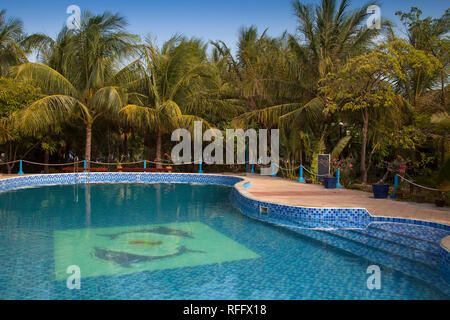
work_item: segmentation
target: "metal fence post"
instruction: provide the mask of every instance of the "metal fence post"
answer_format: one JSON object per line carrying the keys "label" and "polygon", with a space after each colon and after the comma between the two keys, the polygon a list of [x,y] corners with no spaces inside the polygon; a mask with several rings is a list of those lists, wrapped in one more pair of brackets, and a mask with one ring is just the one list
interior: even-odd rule
{"label": "metal fence post", "polygon": [[394,179],[394,185],[393,192],[390,197],[393,198],[395,198],[395,194],[398,187],[399,179],[397,174],[395,174]]}
{"label": "metal fence post", "polygon": [[303,176],[303,167],[304,166],[300,165],[300,169],[299,182],[305,182],[305,180]]}
{"label": "metal fence post", "polygon": [[24,174],[23,169],[22,159],[21,161],[20,159],[19,164],[19,170],[18,174],[21,175],[23,175]]}
{"label": "metal fence post", "polygon": [[336,188],[342,188],[342,185],[340,183],[340,169],[337,169],[336,175],[337,179]]}

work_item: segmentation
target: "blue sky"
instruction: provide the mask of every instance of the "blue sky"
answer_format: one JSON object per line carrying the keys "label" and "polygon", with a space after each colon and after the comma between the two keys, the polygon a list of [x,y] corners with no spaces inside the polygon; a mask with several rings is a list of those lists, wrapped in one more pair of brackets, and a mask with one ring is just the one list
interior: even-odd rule
{"label": "blue sky", "polygon": [[[175,33],[182,33],[188,36],[201,37],[204,41],[222,39],[231,47],[235,48],[238,29],[242,26],[256,25],[262,31],[267,28],[270,35],[279,35],[284,31],[295,32],[296,20],[292,13],[291,0],[198,0],[103,0],[99,1],[73,0],[42,1],[36,0],[4,0],[0,7],[8,9],[6,14],[22,18],[27,33],[42,32],[52,36],[56,35],[69,16],[66,12],[66,8],[72,4],[78,5],[82,10],[87,9],[95,13],[106,11],[117,12],[127,17],[129,24],[128,30],[143,36],[149,33],[157,37],[159,44]],[[449,6],[448,0],[385,0],[380,2],[382,16],[397,22],[395,15],[396,10],[409,11],[410,6],[416,6],[422,9],[425,16],[440,17]],[[365,1],[352,0],[352,8],[367,2]],[[303,2],[316,3],[320,0],[304,0]]]}

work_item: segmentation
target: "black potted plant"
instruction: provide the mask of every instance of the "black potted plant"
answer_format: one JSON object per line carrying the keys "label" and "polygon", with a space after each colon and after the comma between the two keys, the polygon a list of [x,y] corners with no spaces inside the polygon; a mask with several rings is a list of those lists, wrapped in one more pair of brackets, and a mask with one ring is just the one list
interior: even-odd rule
{"label": "black potted plant", "polygon": [[374,198],[379,199],[384,199],[388,197],[390,185],[385,182],[391,174],[402,173],[406,172],[407,162],[408,162],[399,155],[398,155],[394,161],[390,162],[385,162],[378,166],[386,168],[386,171],[382,178],[376,183],[372,185],[372,189]]}
{"label": "black potted plant", "polygon": [[441,191],[439,191],[439,198],[437,199],[435,199],[435,205],[439,207],[444,207],[445,205],[445,192]]}

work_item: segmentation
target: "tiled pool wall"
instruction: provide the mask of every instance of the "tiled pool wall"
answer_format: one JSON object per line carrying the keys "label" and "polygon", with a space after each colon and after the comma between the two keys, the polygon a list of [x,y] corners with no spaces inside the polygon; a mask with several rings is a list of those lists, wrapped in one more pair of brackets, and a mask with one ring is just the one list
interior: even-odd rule
{"label": "tiled pool wall", "polygon": [[233,186],[234,184],[244,179],[232,176],[216,175],[211,175],[176,173],[81,173],[77,174],[73,173],[65,173],[63,174],[49,174],[22,176],[0,180],[0,192],[10,190],[29,187],[52,185],[65,185],[79,183],[169,183],[188,183],[211,184],[216,184],[229,186]]}
{"label": "tiled pool wall", "polygon": [[[450,284],[450,248],[446,248],[442,240],[441,244],[439,258],[439,265],[442,278],[448,283]],[[446,239],[450,239],[450,236],[447,236]]]}
{"label": "tiled pool wall", "polygon": [[[290,206],[256,200],[247,195],[243,195],[236,184],[245,180],[239,177],[222,175],[179,173],[89,173],[65,174],[51,174],[22,176],[0,180],[0,192],[29,187],[53,185],[65,185],[79,183],[184,183],[215,184],[229,186],[234,186],[233,197],[234,202],[243,214],[247,216],[271,222],[296,219],[300,217],[304,220],[306,219],[350,223],[391,222],[416,224],[450,231],[450,225],[446,225],[432,222],[400,218],[373,216],[364,208],[319,208]],[[450,252],[441,245],[440,256],[440,266],[442,277],[450,284]],[[261,213],[261,207],[265,208],[266,212]]]}
{"label": "tiled pool wall", "polygon": [[[269,202],[265,202],[249,198],[243,195],[236,189],[234,191],[234,200],[243,214],[257,218],[262,218],[289,219],[297,217],[301,217],[304,219],[320,219],[325,221],[330,220],[330,221],[343,220],[355,222],[371,222],[371,217],[366,209],[354,208],[324,208],[302,207],[283,205]],[[260,212],[260,207],[267,208],[267,214],[261,214]]]}

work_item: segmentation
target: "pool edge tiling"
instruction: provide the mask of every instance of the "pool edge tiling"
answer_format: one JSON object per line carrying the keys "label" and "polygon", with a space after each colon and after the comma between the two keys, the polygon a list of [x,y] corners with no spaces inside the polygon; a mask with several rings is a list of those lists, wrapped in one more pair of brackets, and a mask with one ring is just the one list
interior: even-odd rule
{"label": "pool edge tiling", "polygon": [[[78,183],[82,184],[87,183],[179,183],[214,184],[234,187],[233,195],[234,201],[241,213],[247,216],[268,222],[274,222],[269,218],[292,219],[300,217],[304,219],[321,219],[325,221],[340,221],[346,223],[361,223],[365,224],[386,222],[391,223],[401,223],[434,228],[450,232],[450,225],[422,220],[417,220],[393,217],[373,216],[364,208],[322,208],[286,205],[261,200],[253,196],[248,190],[248,182],[245,178],[229,175],[200,174],[186,173],[80,173],[78,174],[53,174],[21,176],[0,180],[0,192],[31,187],[55,185],[68,185]],[[450,285],[450,257],[449,248],[444,246],[442,241],[439,256],[439,266],[442,278]],[[260,215],[260,207],[267,207],[267,212],[265,216]]]}
{"label": "pool edge tiling", "polygon": [[448,283],[450,284],[450,236],[447,236],[441,240],[440,245],[439,263],[441,275],[444,280]]}

